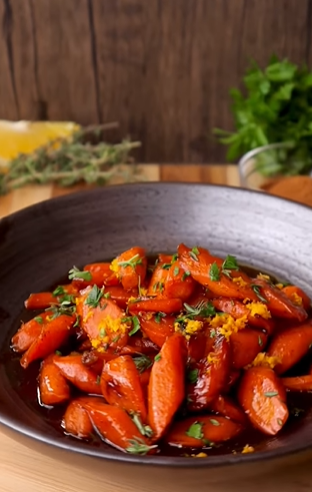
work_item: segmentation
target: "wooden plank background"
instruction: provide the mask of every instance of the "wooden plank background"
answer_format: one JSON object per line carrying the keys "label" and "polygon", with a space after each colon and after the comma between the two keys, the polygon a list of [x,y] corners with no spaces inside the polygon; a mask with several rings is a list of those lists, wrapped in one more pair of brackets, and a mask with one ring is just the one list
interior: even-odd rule
{"label": "wooden plank background", "polygon": [[113,121],[120,121],[119,137],[128,134],[144,143],[138,158],[143,162],[223,162],[225,150],[213,140],[211,132],[215,126],[231,129],[228,90],[238,83],[251,56],[264,65],[272,53],[289,57],[292,61],[311,63],[311,38],[312,0],[0,0],[0,118],[25,119],[74,120],[83,124]]}

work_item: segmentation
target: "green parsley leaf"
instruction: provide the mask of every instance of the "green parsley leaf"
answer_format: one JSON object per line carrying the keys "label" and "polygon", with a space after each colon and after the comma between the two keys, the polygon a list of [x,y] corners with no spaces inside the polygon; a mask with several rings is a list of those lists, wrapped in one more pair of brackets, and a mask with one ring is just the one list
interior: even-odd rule
{"label": "green parsley leaf", "polygon": [[151,367],[153,363],[150,357],[147,356],[142,354],[143,355],[138,356],[133,358],[133,360],[139,372],[139,373],[143,373],[143,372]]}
{"label": "green parsley leaf", "polygon": [[182,276],[182,281],[186,281],[184,280],[191,275],[189,271],[185,271]]}
{"label": "green parsley leaf", "polygon": [[113,343],[117,343],[119,341],[120,337],[120,335],[116,335],[118,336],[115,336],[112,340]]}
{"label": "green parsley leaf", "polygon": [[62,356],[62,352],[58,350],[56,350],[55,353],[56,355],[61,356]]}
{"label": "green parsley leaf", "polygon": [[150,426],[146,425],[143,424],[141,420],[139,415],[135,413],[134,412],[131,416],[134,423],[138,429],[140,433],[144,436],[148,437],[152,437],[153,433],[153,431]]}
{"label": "green parsley leaf", "polygon": [[193,260],[197,262],[199,261],[198,258],[199,253],[198,248],[194,247],[190,252],[189,250],[189,255]]}
{"label": "green parsley leaf", "polygon": [[92,274],[88,271],[80,271],[76,266],[72,266],[74,267],[69,271],[68,277],[70,280],[74,280],[81,279],[87,281],[91,281],[92,279]]}
{"label": "green parsley leaf", "polygon": [[269,302],[267,300],[267,299],[262,296],[260,290],[260,286],[254,284],[250,284],[250,286],[255,293],[259,299],[260,300],[265,303]]}
{"label": "green parsley leaf", "polygon": [[166,314],[162,312],[158,312],[155,316],[154,318],[156,323],[160,323],[161,319],[167,316],[166,315]]}
{"label": "green parsley leaf", "polygon": [[213,328],[213,329],[210,330],[210,336],[209,334],[210,338],[215,338],[217,333],[216,331],[217,330]]}
{"label": "green parsley leaf", "polygon": [[53,296],[56,297],[62,295],[64,295],[66,293],[63,287],[62,286],[58,286],[52,293]]}
{"label": "green parsley leaf", "polygon": [[178,254],[174,254],[172,257],[171,264],[173,264],[176,260],[177,262],[178,257]]}
{"label": "green parsley leaf", "polygon": [[174,272],[174,276],[175,276],[179,275],[179,271],[180,271],[179,267],[175,267],[174,270],[173,274]]}
{"label": "green parsley leaf", "polygon": [[128,453],[132,454],[145,455],[152,449],[153,449],[157,448],[157,445],[153,445],[149,446],[142,440],[144,439],[135,438],[130,440],[129,441],[129,446],[124,450]]}
{"label": "green parsley leaf", "polygon": [[239,268],[236,257],[231,255],[227,255],[226,259],[223,262],[222,266],[222,270],[234,270],[238,271],[239,269]]}
{"label": "green parsley leaf", "polygon": [[209,276],[212,281],[219,281],[220,279],[220,268],[218,267],[216,262],[215,262],[210,266],[209,271]]}
{"label": "green parsley leaf", "polygon": [[215,419],[210,419],[211,424],[215,426],[219,426],[220,425],[219,421],[218,421]]}
{"label": "green parsley leaf", "polygon": [[193,423],[186,432],[187,433],[184,433],[190,437],[200,440],[204,438],[203,429],[202,431],[203,426],[203,423],[197,421]]}
{"label": "green parsley leaf", "polygon": [[99,304],[104,294],[104,292],[103,288],[99,289],[97,285],[94,285],[90,291],[85,301],[85,304],[91,307],[96,308]]}
{"label": "green parsley leaf", "polygon": [[192,369],[187,372],[187,381],[192,384],[195,384],[197,382],[199,371],[198,369]]}
{"label": "green parsley leaf", "polygon": [[161,354],[160,353],[158,354],[154,357],[154,361],[156,361],[156,362],[161,360]]}
{"label": "green parsley leaf", "polygon": [[34,318],[34,322],[35,321],[40,324],[43,324],[43,318],[40,316],[38,316]]}
{"label": "green parsley leaf", "polygon": [[210,317],[215,315],[216,314],[215,309],[211,302],[207,301],[208,302],[202,301],[195,306],[193,307],[186,303],[184,303],[184,307],[186,311],[186,314],[176,319],[176,323],[181,323],[187,320],[188,319],[193,319],[198,316],[201,317]]}
{"label": "green parsley leaf", "polygon": [[171,267],[171,263],[165,263],[161,265],[161,268],[167,270],[169,270]]}
{"label": "green parsley leaf", "polygon": [[107,293],[104,293],[104,298],[106,299],[110,299],[111,295],[108,291]]}
{"label": "green parsley leaf", "polygon": [[214,445],[215,444],[211,441],[207,439],[203,439],[202,441],[204,446],[207,447],[213,447]]}
{"label": "green parsley leaf", "polygon": [[133,256],[133,257],[126,261],[124,261],[118,262],[118,266],[125,267],[131,266],[134,270],[136,267],[136,266],[141,265],[143,260],[142,259],[138,253],[137,254]]}
{"label": "green parsley leaf", "polygon": [[138,332],[140,329],[141,328],[139,318],[137,316],[133,316],[132,319],[132,324],[133,328],[132,329],[129,333],[129,336],[131,336]]}
{"label": "green parsley leaf", "polygon": [[278,392],[276,391],[272,391],[270,392],[266,392],[263,394],[267,397],[271,398],[277,396],[278,396]]}

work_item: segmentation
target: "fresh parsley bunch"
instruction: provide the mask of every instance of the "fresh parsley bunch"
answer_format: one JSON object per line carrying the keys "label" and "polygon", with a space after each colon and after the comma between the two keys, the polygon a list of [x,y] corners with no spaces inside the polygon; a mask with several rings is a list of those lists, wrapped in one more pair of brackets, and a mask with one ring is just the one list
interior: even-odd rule
{"label": "fresh parsley bunch", "polygon": [[215,130],[220,142],[228,146],[227,159],[233,161],[252,149],[272,143],[288,143],[285,148],[264,153],[259,155],[256,162],[258,169],[263,175],[270,176],[276,174],[293,175],[310,173],[312,166],[312,73],[304,66],[300,67],[290,62],[286,59],[280,60],[274,55],[266,68],[262,70],[254,60],[242,80],[245,88],[244,93],[237,89],[232,89],[230,93],[232,100],[232,111],[234,116],[235,132],[231,133],[220,129]]}

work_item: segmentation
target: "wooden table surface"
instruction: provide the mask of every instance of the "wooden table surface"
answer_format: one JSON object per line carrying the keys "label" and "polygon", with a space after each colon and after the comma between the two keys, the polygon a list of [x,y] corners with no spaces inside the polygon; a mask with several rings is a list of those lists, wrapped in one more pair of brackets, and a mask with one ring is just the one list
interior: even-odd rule
{"label": "wooden table surface", "polygon": [[[264,492],[282,491],[287,492],[311,492],[312,482],[312,469],[310,465],[311,456],[298,456],[289,462],[284,460],[262,464],[245,466],[235,470],[230,467],[228,471],[210,470],[172,470],[124,465],[87,458],[48,447],[42,451],[34,441],[19,442],[15,436],[0,428],[0,492],[87,492],[91,490],[113,492],[186,492],[195,490],[221,492]],[[150,165],[144,167],[144,173],[150,180],[206,182],[239,186],[236,166],[164,166]],[[60,189],[52,186],[29,186],[0,198],[0,217],[42,200],[73,191]]]}

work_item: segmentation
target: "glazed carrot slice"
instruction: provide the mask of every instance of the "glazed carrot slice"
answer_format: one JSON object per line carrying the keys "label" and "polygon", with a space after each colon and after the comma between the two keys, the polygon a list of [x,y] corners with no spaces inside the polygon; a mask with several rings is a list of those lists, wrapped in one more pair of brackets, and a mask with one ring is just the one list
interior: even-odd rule
{"label": "glazed carrot slice", "polygon": [[295,305],[303,306],[304,310],[309,310],[311,307],[311,300],[307,294],[300,288],[296,286],[290,285],[283,288],[282,291]]}
{"label": "glazed carrot slice", "polygon": [[171,255],[160,253],[158,256],[158,262],[162,264],[166,264],[168,265],[172,263],[173,259],[173,255]]}
{"label": "glazed carrot slice", "polygon": [[160,352],[156,357],[151,372],[148,393],[148,414],[150,424],[155,434],[156,439],[160,438],[166,431],[183,400],[185,395],[184,375],[186,362],[186,348],[184,336],[177,333],[168,338],[163,345]]}
{"label": "glazed carrot slice", "polygon": [[22,323],[21,327],[17,332],[12,338],[11,343],[12,349],[17,352],[25,352],[39,336],[41,332],[43,325],[45,322],[46,318],[53,313],[50,311],[45,311],[26,323]]}
{"label": "glazed carrot slice", "polygon": [[124,355],[105,363],[101,377],[101,388],[103,396],[109,404],[119,406],[129,413],[133,412],[139,414],[141,417],[143,422],[146,422],[147,414],[141,382],[139,373],[133,360],[130,356]]}
{"label": "glazed carrot slice", "polygon": [[101,388],[95,372],[94,372],[82,362],[82,355],[75,355],[61,356],[55,355],[53,358],[53,362],[58,368],[61,372],[63,376],[75,386],[82,391],[86,393],[93,394],[101,394]]}
{"label": "glazed carrot slice", "polygon": [[147,264],[147,260],[145,254],[145,250],[140,247],[134,247],[120,254],[111,264],[111,268],[115,273],[120,280],[125,290],[131,290],[143,284],[146,276]]}
{"label": "glazed carrot slice", "polygon": [[261,295],[267,300],[267,307],[273,316],[294,320],[301,322],[305,321],[307,317],[307,314],[305,310],[302,306],[295,305],[289,298],[286,294],[276,287],[269,283],[264,280],[258,278],[253,280],[253,284],[257,286],[260,290]]}
{"label": "glazed carrot slice", "polygon": [[[247,275],[240,271],[230,271],[230,278],[222,272],[222,266],[223,262],[220,258],[214,257],[204,248],[196,248],[196,254],[182,243],[178,248],[179,260],[179,264],[185,271],[189,271],[193,279],[206,287],[217,296],[228,297],[236,299],[248,299],[256,301],[258,300],[257,296],[250,285],[251,281]],[[240,279],[237,282],[232,279]]]}
{"label": "glazed carrot slice", "polygon": [[93,431],[93,427],[89,417],[88,412],[84,408],[83,404],[83,400],[77,399],[71,402],[68,406],[64,415],[63,422],[63,426],[66,432],[67,433],[81,439],[85,439],[89,438]]}
{"label": "glazed carrot slice", "polygon": [[195,289],[196,284],[193,278],[190,276],[190,272],[185,272],[185,270],[180,267],[180,263],[177,261],[175,261],[168,270],[168,274],[165,280],[164,285],[164,296],[170,298],[178,298],[183,301],[187,301],[193,293]]}
{"label": "glazed carrot slice", "polygon": [[274,326],[274,322],[271,317],[271,315],[265,303],[261,302],[253,302],[245,304],[240,301],[235,299],[221,298],[216,298],[211,301],[215,308],[220,311],[230,314],[234,319],[237,319],[246,316],[250,325],[261,328],[265,329],[270,336],[273,332]]}
{"label": "glazed carrot slice", "polygon": [[246,327],[246,328],[237,332],[232,334],[230,338],[231,345],[232,351],[232,364],[234,369],[242,369],[253,361],[257,355],[259,353],[265,349],[267,342],[268,338],[267,334],[262,332],[262,331]]}
{"label": "glazed carrot slice", "polygon": [[116,286],[109,286],[105,288],[105,295],[109,297],[109,299],[113,300],[121,309],[125,309],[127,306],[128,302],[131,297],[136,298],[138,298],[139,294],[139,293],[138,289],[134,289],[127,291],[120,285]]}
{"label": "glazed carrot slice", "polygon": [[142,331],[147,337],[159,347],[161,347],[165,343],[166,339],[174,333],[174,326],[175,318],[171,316],[164,316],[163,313],[159,313],[156,315],[150,316],[150,313],[141,313],[139,316],[140,323]]}
{"label": "glazed carrot slice", "polygon": [[220,443],[231,439],[238,435],[243,429],[242,425],[227,418],[221,416],[211,415],[204,415],[206,416],[191,417],[176,423],[172,427],[165,439],[170,445],[174,446],[196,448],[205,446],[209,446],[213,443]]}
{"label": "glazed carrot slice", "polygon": [[209,410],[211,410],[222,416],[226,417],[235,422],[238,422],[245,426],[246,422],[246,416],[244,412],[231,398],[227,396],[219,395],[209,406]]}
{"label": "glazed carrot slice", "polygon": [[[151,339],[145,336],[136,335],[129,337],[129,340],[128,345],[121,349],[120,354],[122,354],[131,353],[126,351],[130,350],[128,349],[133,349],[132,353],[149,354],[156,354],[159,350],[159,349],[158,345],[154,343]],[[138,318],[141,320],[141,317]],[[142,324],[141,327],[142,329]]]}
{"label": "glazed carrot slice", "polygon": [[93,425],[103,440],[114,446],[120,450],[131,453],[146,454],[156,446],[149,446],[149,442],[146,437],[142,435],[138,428],[126,412],[122,409],[120,407],[106,404],[100,399],[88,400],[90,401],[84,403],[84,407],[87,411]]}
{"label": "glazed carrot slice", "polygon": [[126,345],[128,340],[128,332],[131,326],[125,320],[125,314],[117,304],[111,300],[104,297],[103,292],[99,290],[95,285],[94,287],[88,286],[82,293],[81,297],[76,300],[77,308],[77,313],[80,317],[82,328],[86,333],[91,342],[92,346],[98,350],[105,351],[109,348],[118,349]]}
{"label": "glazed carrot slice", "polygon": [[39,389],[40,403],[48,406],[57,404],[62,403],[70,398],[70,389],[68,384],[66,380],[57,366],[53,362],[53,356],[49,356],[48,358],[44,360],[41,364],[39,375]]}
{"label": "glazed carrot slice", "polygon": [[171,314],[182,310],[182,303],[181,299],[173,299],[158,298],[156,299],[148,299],[129,303],[128,306],[130,313],[137,313],[141,311],[157,312],[161,312],[167,314]]}
{"label": "glazed carrot slice", "polygon": [[167,265],[168,267],[171,263],[172,262],[167,263],[163,263],[159,262],[156,266],[154,270],[148,287],[147,294],[149,296],[154,297],[158,297],[163,295],[164,291],[165,282],[168,276],[168,270]]}
{"label": "glazed carrot slice", "polygon": [[107,262],[96,263],[88,264],[84,266],[83,271],[91,273],[91,278],[88,280],[86,280],[79,278],[73,280],[73,284],[79,289],[83,289],[90,285],[97,285],[98,287],[107,286],[114,286],[119,284],[119,281],[115,273],[110,268],[111,264]]}
{"label": "glazed carrot slice", "polygon": [[281,380],[285,388],[290,391],[312,391],[312,375],[305,375],[303,376],[281,378]]}
{"label": "glazed carrot slice", "polygon": [[312,342],[312,322],[309,321],[301,325],[290,328],[276,334],[271,343],[268,349],[268,355],[276,357],[280,360],[280,363],[276,365],[275,370],[279,375],[284,373],[293,366],[307,353]]}
{"label": "glazed carrot slice", "polygon": [[73,295],[73,296],[77,295],[77,291],[76,287],[71,284],[66,285],[61,285],[55,290],[61,293],[57,295],[52,292],[48,292],[32,293],[25,302],[25,308],[29,310],[36,310],[47,309],[52,305],[59,304],[62,300],[63,295]]}
{"label": "glazed carrot slice", "polygon": [[223,337],[218,337],[214,344],[214,349],[203,362],[198,363],[198,375],[195,384],[190,384],[187,389],[188,395],[188,406],[190,410],[195,411],[201,410],[207,408],[210,403],[223,391],[227,383],[230,370],[231,362],[230,343]]}
{"label": "glazed carrot slice", "polygon": [[56,350],[66,342],[70,334],[70,331],[76,319],[74,316],[61,315],[51,321],[45,323],[38,338],[36,339],[22,357],[20,362],[22,367],[25,369],[29,366],[29,364],[35,360],[45,358]]}
{"label": "glazed carrot slice", "polygon": [[206,332],[206,330],[199,332],[192,336],[187,340],[188,360],[189,363],[194,363],[198,362],[202,359],[207,356],[210,351],[212,351],[213,347],[214,340]]}
{"label": "glazed carrot slice", "polygon": [[286,403],[286,393],[282,381],[276,375],[272,369],[264,367],[253,367],[245,372],[240,384],[238,391],[238,401],[245,411],[252,424],[262,432],[269,435],[275,435],[281,430],[288,418],[289,414]]}

